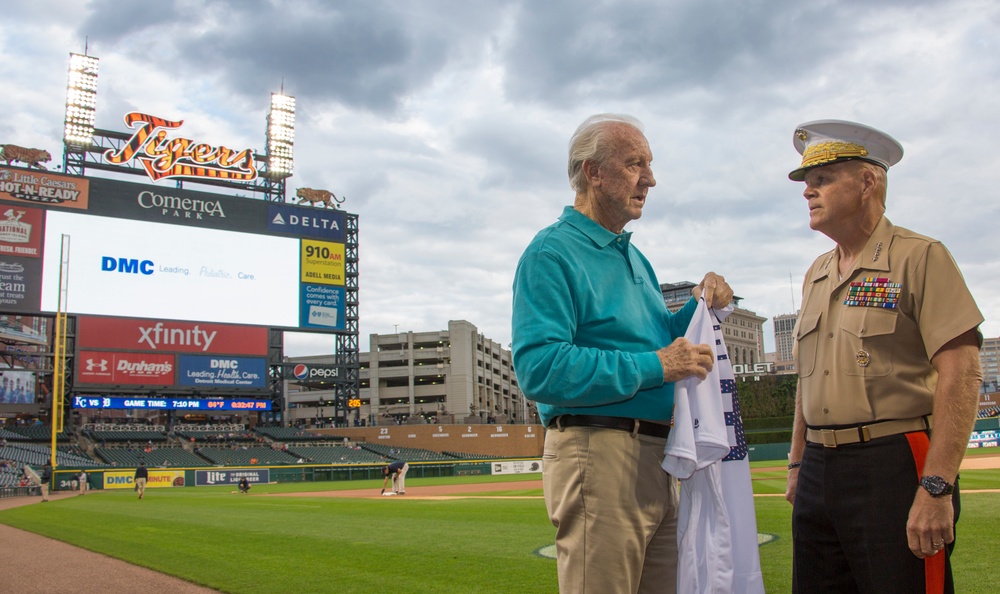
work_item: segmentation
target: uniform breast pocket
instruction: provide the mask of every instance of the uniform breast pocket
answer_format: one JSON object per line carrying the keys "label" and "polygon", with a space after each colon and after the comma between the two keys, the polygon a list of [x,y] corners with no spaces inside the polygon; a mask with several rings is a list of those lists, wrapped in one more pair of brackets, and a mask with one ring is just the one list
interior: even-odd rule
{"label": "uniform breast pocket", "polygon": [[895,339],[895,332],[898,313],[892,310],[867,307],[849,307],[842,320],[843,346],[838,356],[843,358],[840,363],[847,375],[871,377],[887,376],[892,370],[892,361]]}
{"label": "uniform breast pocket", "polygon": [[808,377],[814,372],[819,341],[818,334],[818,326],[822,312],[802,312],[795,328],[795,348],[794,356],[800,377]]}

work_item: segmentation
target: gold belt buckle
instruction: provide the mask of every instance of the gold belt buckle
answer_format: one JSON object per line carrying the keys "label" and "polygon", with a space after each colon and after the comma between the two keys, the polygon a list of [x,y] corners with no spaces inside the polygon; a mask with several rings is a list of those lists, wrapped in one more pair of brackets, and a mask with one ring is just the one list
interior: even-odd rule
{"label": "gold belt buckle", "polygon": [[836,430],[828,429],[822,429],[820,431],[822,438],[823,446],[829,448],[836,448],[837,446]]}

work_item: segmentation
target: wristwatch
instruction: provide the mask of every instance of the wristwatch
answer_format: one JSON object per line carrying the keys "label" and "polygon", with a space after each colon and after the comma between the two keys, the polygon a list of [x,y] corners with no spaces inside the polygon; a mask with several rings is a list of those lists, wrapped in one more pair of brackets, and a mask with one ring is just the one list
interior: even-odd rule
{"label": "wristwatch", "polygon": [[951,495],[954,491],[954,485],[950,484],[940,476],[932,475],[921,477],[920,486],[924,488],[932,497],[942,497],[947,495]]}

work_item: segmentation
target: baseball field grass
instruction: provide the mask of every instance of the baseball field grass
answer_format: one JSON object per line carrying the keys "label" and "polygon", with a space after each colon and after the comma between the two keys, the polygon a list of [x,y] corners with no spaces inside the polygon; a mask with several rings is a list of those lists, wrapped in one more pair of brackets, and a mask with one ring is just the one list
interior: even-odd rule
{"label": "baseball field grass", "polygon": [[[232,494],[232,487],[201,487],[194,489],[151,489],[140,502],[131,491],[110,491],[0,511],[0,523],[18,527],[226,592],[239,593],[313,592],[374,593],[385,591],[424,593],[557,593],[555,561],[545,555],[553,542],[554,530],[547,520],[540,490],[533,487],[444,498],[377,497],[357,498],[310,496],[310,492],[363,488],[365,496],[377,495],[382,481],[257,485],[250,496]],[[962,472],[962,514],[958,529],[959,542],[953,562],[959,591],[969,593],[997,592],[1000,582],[1000,542],[995,533],[1000,514],[1000,492],[982,492],[1000,488],[1000,470],[970,470]],[[789,593],[791,565],[790,506],[783,500],[784,472],[754,470],[758,531],[765,541],[759,550],[768,593]],[[518,480],[510,476],[412,479],[407,486]],[[40,565],[58,572],[58,559],[39,560]],[[303,496],[268,496],[294,492]]]}

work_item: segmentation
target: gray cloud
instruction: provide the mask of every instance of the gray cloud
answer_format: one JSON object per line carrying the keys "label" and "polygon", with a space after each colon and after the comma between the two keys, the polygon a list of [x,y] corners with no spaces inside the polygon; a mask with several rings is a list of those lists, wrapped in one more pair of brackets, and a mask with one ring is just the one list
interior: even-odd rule
{"label": "gray cloud", "polygon": [[[566,143],[575,125],[594,112],[633,113],[645,122],[658,180],[641,219],[631,225],[636,243],[653,262],[661,281],[696,280],[710,268],[726,275],[749,308],[767,316],[791,312],[806,266],[833,243],[809,229],[800,186],[785,179],[798,160],[790,139],[796,123],[819,118],[856,119],[884,129],[905,144],[906,156],[890,173],[888,213],[893,222],[942,239],[957,258],[986,316],[986,335],[1000,335],[1000,242],[993,230],[999,214],[992,179],[1000,166],[991,131],[1000,125],[994,99],[1000,91],[1000,6],[976,0],[767,2],[654,0],[457,3],[452,0],[344,2],[258,0],[70,3],[41,0],[7,6],[0,28],[1,140],[59,151],[68,51],[81,52],[88,36],[91,53],[102,58],[97,125],[120,130],[122,113],[136,109],[185,120],[185,133],[220,144],[262,147],[269,94],[284,86],[297,99],[296,172],[289,187],[323,187],[349,198],[344,207],[360,216],[362,347],[368,333],[445,328],[449,319],[466,318],[494,340],[509,342],[510,284],[517,259],[527,242],[572,200],[565,173]],[[314,352],[318,340],[290,338],[291,352]]]}

